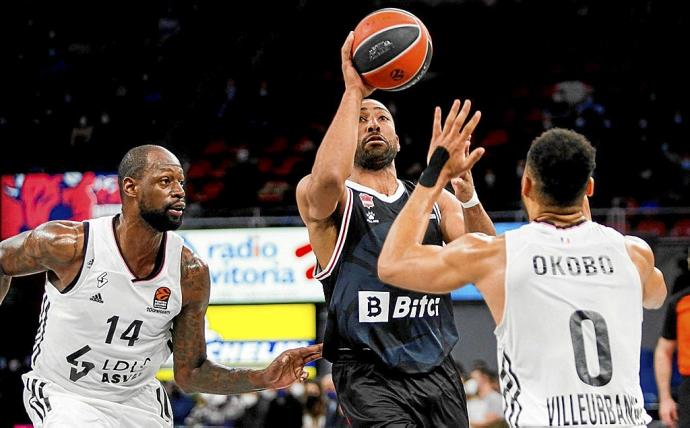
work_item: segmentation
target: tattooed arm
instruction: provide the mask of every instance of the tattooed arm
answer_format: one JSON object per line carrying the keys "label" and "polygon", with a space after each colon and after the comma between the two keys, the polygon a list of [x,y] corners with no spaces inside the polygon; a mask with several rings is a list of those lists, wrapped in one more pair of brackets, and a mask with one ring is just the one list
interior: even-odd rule
{"label": "tattooed arm", "polygon": [[304,365],[319,358],[321,353],[321,345],[317,345],[289,350],[282,353],[265,369],[259,370],[229,368],[207,360],[204,320],[210,293],[210,282],[208,266],[198,257],[185,247],[182,252],[181,283],[183,297],[182,310],[175,319],[173,333],[173,349],[175,381],[185,392],[203,392],[226,395],[259,390],[269,388],[285,388],[295,381],[305,379]]}
{"label": "tattooed arm", "polygon": [[84,242],[84,228],[82,223],[63,221],[53,221],[42,224],[32,231],[27,231],[0,242],[0,304],[9,290],[11,277],[21,276],[48,271],[51,282],[59,291],[63,290],[79,272],[81,267]]}

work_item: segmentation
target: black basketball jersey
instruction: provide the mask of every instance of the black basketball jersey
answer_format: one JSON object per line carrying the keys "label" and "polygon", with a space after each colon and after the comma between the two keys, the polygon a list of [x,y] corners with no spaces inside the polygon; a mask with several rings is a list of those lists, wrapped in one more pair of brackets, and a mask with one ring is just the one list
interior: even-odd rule
{"label": "black basketball jersey", "polygon": [[[318,268],[315,277],[323,284],[328,313],[324,342],[324,357],[333,361],[341,348],[356,350],[371,349],[386,365],[408,373],[428,372],[441,363],[458,340],[450,295],[424,294],[400,289],[380,281],[377,274],[377,261],[385,239],[393,222],[410,196],[415,184],[400,181],[396,192],[392,196],[383,195],[367,187],[347,180],[346,185],[346,202],[339,224],[339,232],[334,251],[327,265]],[[423,243],[442,245],[442,233],[440,227],[440,211],[436,203],[430,213],[430,220]]]}

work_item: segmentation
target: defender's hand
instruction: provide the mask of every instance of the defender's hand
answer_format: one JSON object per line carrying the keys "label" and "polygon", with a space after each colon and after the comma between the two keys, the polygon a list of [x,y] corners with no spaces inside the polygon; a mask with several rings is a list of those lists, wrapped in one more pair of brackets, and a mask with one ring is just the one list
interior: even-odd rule
{"label": "defender's hand", "polygon": [[430,152],[431,153],[439,147],[446,148],[450,157],[444,166],[443,173],[446,180],[458,177],[469,171],[476,162],[480,159],[484,152],[482,147],[469,152],[469,139],[481,117],[481,113],[477,111],[468,121],[471,104],[467,99],[462,106],[459,100],[455,100],[442,127],[441,126],[441,110],[437,107],[435,113]]}
{"label": "defender's hand", "polygon": [[311,345],[311,346],[292,349],[283,352],[275,359],[271,363],[268,367],[261,372],[262,382],[267,388],[276,389],[284,388],[289,386],[296,381],[304,382],[307,377],[307,372],[303,369],[306,364],[321,358],[322,344]]}

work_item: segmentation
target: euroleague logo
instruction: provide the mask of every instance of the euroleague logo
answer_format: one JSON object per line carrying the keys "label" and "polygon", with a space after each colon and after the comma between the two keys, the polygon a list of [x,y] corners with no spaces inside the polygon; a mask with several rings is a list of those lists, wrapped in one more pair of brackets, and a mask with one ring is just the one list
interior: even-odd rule
{"label": "euroleague logo", "polygon": [[160,287],[154,292],[153,306],[154,308],[163,310],[167,309],[169,299],[171,294],[171,290],[167,287]]}
{"label": "euroleague logo", "polygon": [[392,80],[397,81],[398,81],[402,80],[405,76],[405,74],[403,70],[401,69],[395,69],[390,72],[390,76]]}

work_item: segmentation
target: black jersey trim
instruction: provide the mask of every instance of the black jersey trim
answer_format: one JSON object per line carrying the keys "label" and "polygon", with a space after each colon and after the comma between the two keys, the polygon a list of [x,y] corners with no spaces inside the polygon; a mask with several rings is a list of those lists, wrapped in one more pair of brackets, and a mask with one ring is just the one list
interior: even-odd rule
{"label": "black jersey trim", "polygon": [[135,282],[149,281],[155,279],[160,273],[164,271],[163,266],[164,268],[166,260],[167,240],[168,232],[163,232],[162,238],[154,264],[154,268],[147,276],[140,278],[136,276],[127,262],[123,254],[117,239],[116,225],[119,213],[112,218],[112,235],[120,258],[130,274],[133,278],[130,280],[134,283]]}
{"label": "black jersey trim", "polygon": [[47,321],[48,311],[50,307],[50,302],[48,298],[47,290],[44,295],[39,319],[39,326],[35,338],[35,343],[33,348],[31,361],[32,367],[36,364],[36,360],[41,352],[41,345],[43,341],[45,334],[46,325]]}
{"label": "black jersey trim", "polygon": [[330,259],[326,266],[318,273],[315,272],[314,279],[321,280],[327,278],[332,272],[343,249],[349,227],[351,217],[353,202],[353,191],[348,187],[346,187],[347,192],[346,203],[335,247]]}
{"label": "black jersey trim", "polygon": [[513,366],[511,360],[504,351],[502,355],[500,379],[502,385],[505,407],[504,411],[506,420],[512,427],[519,428],[519,418],[523,409],[522,405],[519,402],[519,397],[521,394],[521,387],[518,379],[513,370]]}

